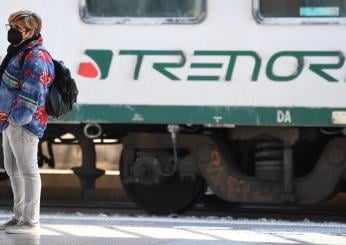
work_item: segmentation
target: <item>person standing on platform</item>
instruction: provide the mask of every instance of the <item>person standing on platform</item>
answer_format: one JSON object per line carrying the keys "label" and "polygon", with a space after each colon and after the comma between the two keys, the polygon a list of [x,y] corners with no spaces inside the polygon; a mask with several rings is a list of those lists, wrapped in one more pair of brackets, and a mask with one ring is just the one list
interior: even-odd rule
{"label": "person standing on platform", "polygon": [[10,15],[6,26],[8,30],[7,38],[10,44],[7,50],[7,54],[0,65],[0,129],[2,133],[4,160],[4,165],[6,172],[9,176],[14,199],[13,216],[10,220],[0,225],[0,229],[5,229],[7,233],[32,233],[39,231],[39,222],[41,187],[41,181],[37,157],[39,138],[42,137],[47,126],[48,116],[45,107],[45,103],[48,92],[48,88],[54,78],[54,64],[49,54],[43,46],[43,39],[41,35],[42,21],[38,15],[30,11],[19,11]]}

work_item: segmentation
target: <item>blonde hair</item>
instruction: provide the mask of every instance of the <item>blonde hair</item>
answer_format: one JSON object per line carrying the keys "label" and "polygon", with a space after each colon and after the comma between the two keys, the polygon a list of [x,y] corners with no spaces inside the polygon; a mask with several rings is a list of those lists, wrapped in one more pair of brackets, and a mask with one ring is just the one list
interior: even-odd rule
{"label": "blonde hair", "polygon": [[28,31],[34,31],[34,35],[35,33],[36,35],[40,33],[42,28],[42,19],[37,14],[27,10],[21,10],[23,11],[18,11],[13,13],[9,16],[8,21],[11,25],[11,23],[21,22],[25,27]]}

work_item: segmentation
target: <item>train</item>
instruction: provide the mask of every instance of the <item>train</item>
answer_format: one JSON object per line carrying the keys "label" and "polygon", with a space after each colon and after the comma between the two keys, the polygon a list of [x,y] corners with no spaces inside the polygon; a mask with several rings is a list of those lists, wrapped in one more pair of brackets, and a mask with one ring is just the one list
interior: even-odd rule
{"label": "train", "polygon": [[[57,142],[79,144],[82,151],[82,165],[72,169],[80,179],[82,191],[87,194],[95,189],[95,180],[106,172],[96,165],[95,141],[113,140],[123,146],[119,165],[121,182],[128,196],[141,208],[149,212],[161,214],[184,211],[194,206],[207,189],[231,205],[235,203],[269,205],[313,205],[327,200],[337,193],[345,191],[346,169],[346,91],[345,47],[346,1],[327,0],[117,0],[62,0],[53,2],[41,0],[1,0],[0,22],[6,25],[8,15],[16,10],[27,9],[38,13],[43,19],[43,36],[46,47],[55,59],[62,60],[70,69],[79,89],[78,101],[71,113],[61,120],[51,119],[42,142],[48,143],[49,154],[39,153],[39,164],[54,167],[54,159],[51,145]],[[1,55],[6,53],[7,43],[4,28],[0,40]],[[68,133],[72,138],[63,138]]]}

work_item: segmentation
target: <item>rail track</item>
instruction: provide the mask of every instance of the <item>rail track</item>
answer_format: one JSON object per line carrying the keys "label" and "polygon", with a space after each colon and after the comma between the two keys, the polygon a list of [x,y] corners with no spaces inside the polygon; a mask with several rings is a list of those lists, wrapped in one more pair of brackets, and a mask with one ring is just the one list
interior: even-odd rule
{"label": "rail track", "polygon": [[[215,218],[227,217],[236,219],[240,218],[255,219],[266,219],[285,220],[298,221],[307,220],[312,221],[339,222],[346,223],[346,207],[338,207],[333,209],[333,206],[316,205],[314,206],[294,206],[252,205],[235,204],[231,205],[228,203],[213,197],[207,197],[202,200],[193,208],[185,213],[179,214],[174,213],[166,215],[172,217],[187,217],[191,216],[198,217],[211,217]],[[41,204],[41,209],[46,212],[79,213],[79,212],[86,213],[124,214],[137,216],[140,215],[147,215],[147,213],[136,206],[133,202],[127,201],[109,201],[87,200],[70,201],[66,200],[43,200]],[[12,201],[9,199],[0,199],[0,209],[11,210]]]}
{"label": "rail track", "polygon": [[[97,183],[95,193],[88,193],[85,195],[81,195],[79,186],[79,182],[75,175],[69,172],[53,171],[44,171],[41,174],[43,185],[42,191],[41,206],[42,210],[51,211],[101,213],[115,213],[135,215],[143,215],[147,213],[140,209],[132,202],[128,198],[118,180],[119,176],[117,172],[111,172]],[[346,222],[346,194],[340,194],[326,202],[316,205],[305,206],[285,205],[257,205],[241,204],[225,202],[213,195],[204,195],[194,208],[182,214],[170,214],[170,216],[209,216],[220,217],[247,218],[251,219],[256,218],[294,220],[301,220],[305,219],[317,221],[333,221]],[[8,181],[2,181],[0,184],[0,209],[10,210],[12,205],[12,197]]]}

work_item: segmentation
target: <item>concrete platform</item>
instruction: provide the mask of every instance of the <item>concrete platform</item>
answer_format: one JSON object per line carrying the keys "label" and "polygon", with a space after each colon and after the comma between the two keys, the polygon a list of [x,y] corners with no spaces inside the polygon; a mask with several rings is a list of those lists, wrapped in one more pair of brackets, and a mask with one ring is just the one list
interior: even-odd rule
{"label": "concrete platform", "polygon": [[[95,214],[95,215],[76,213],[71,214],[55,213],[42,213],[41,218],[41,231],[39,235],[10,235],[0,230],[0,245],[61,245],[89,245],[94,244],[98,245],[121,244],[127,245],[148,244],[176,244],[180,245],[209,244],[217,245],[226,244],[330,244],[346,245],[346,224],[338,223],[318,223],[305,220],[298,222],[279,221],[262,219],[258,220],[234,220],[230,217],[225,218],[209,217],[202,218],[196,217],[168,217],[142,216],[136,217],[117,215]],[[10,213],[6,211],[0,213],[0,222],[4,221],[9,217]]]}

